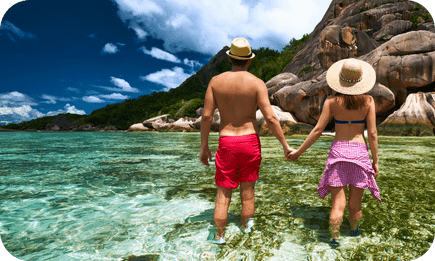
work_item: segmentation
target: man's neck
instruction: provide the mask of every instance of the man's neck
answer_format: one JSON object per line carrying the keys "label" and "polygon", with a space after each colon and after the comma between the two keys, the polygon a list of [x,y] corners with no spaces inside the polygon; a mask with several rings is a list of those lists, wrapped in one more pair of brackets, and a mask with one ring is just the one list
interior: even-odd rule
{"label": "man's neck", "polygon": [[247,71],[247,68],[243,67],[232,67],[232,70],[230,71],[234,72],[243,71]]}

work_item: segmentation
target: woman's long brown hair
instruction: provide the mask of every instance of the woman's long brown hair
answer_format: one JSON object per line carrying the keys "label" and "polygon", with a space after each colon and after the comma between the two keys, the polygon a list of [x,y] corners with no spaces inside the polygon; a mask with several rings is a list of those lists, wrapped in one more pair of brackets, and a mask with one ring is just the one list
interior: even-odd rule
{"label": "woman's long brown hair", "polygon": [[347,110],[357,110],[362,109],[367,103],[368,97],[369,96],[365,94],[359,95],[349,95],[343,94],[336,92],[335,97],[336,101],[343,105],[344,105]]}

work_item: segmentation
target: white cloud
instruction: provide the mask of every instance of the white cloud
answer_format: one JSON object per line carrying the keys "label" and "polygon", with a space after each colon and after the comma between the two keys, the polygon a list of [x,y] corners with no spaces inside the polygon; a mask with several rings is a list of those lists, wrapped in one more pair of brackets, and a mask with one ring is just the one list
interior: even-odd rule
{"label": "white cloud", "polygon": [[111,82],[116,86],[120,88],[121,89],[113,89],[116,91],[131,92],[136,93],[140,91],[136,88],[131,87],[129,83],[123,79],[118,78],[114,77],[111,77]]}
{"label": "white cloud", "polygon": [[45,116],[46,115],[42,113],[28,105],[20,105],[22,106],[14,107],[8,107],[6,106],[0,107],[0,121],[5,124],[12,123],[18,123],[24,121],[26,121]]}
{"label": "white cloud", "polygon": [[57,97],[45,94],[44,94],[40,97],[43,99],[45,99],[48,100],[43,103],[52,104],[56,104]]}
{"label": "white cloud", "polygon": [[53,96],[51,95],[43,94],[41,97],[41,98],[47,100],[42,103],[51,104],[56,104],[57,102],[57,100],[62,101],[71,101],[71,99],[70,98],[60,97]]}
{"label": "white cloud", "polygon": [[129,96],[123,95],[119,93],[112,93],[114,94],[106,95],[99,95],[98,97],[109,100],[124,100],[129,98]]}
{"label": "white cloud", "polygon": [[96,96],[85,96],[81,99],[84,101],[90,103],[104,103],[107,102],[103,100]]}
{"label": "white cloud", "polygon": [[189,66],[193,68],[196,66],[200,67],[204,65],[198,62],[199,61],[190,60],[186,58],[183,61],[184,64]]}
{"label": "white cloud", "polygon": [[[254,0],[250,1],[238,0],[204,0],[200,1],[172,0],[114,0],[117,4],[119,9],[118,14],[121,19],[126,25],[134,30],[139,38],[145,38],[139,29],[146,32],[148,36],[164,41],[164,49],[169,52],[174,53],[181,51],[195,51],[206,54],[215,55],[225,45],[229,46],[233,38],[240,36],[247,38],[253,48],[266,47],[281,50],[293,38],[300,39],[304,33],[310,33],[323,17],[331,2],[323,0],[290,1],[286,0]],[[308,5],[310,10],[306,12]]]}
{"label": "white cloud", "polygon": [[146,38],[148,35],[149,34],[140,28],[133,28],[133,29],[135,32],[139,40],[146,40]]}
{"label": "white cloud", "polygon": [[[15,91],[10,93],[0,94],[0,120],[3,124],[12,123],[18,123],[24,121],[28,121],[37,118],[48,116],[56,115],[61,113],[86,114],[84,110],[78,110],[75,106],[68,104],[64,105],[64,109],[60,109],[56,111],[52,111],[45,114],[30,106],[37,105],[32,98],[24,94]],[[72,100],[68,98],[61,98],[50,95],[44,94],[40,97],[48,101],[44,103],[54,104],[58,101]]]}
{"label": "white cloud", "polygon": [[[123,79],[118,78],[114,77],[111,77],[111,82],[117,87],[112,87],[102,86],[92,85],[92,86],[104,89],[110,91],[121,92],[125,92],[138,93],[139,91],[139,89],[132,87],[131,87],[129,83]],[[94,91],[88,91],[86,94],[96,96],[94,95],[99,95],[99,93]]]}
{"label": "white cloud", "polygon": [[102,52],[102,53],[106,53],[113,54],[119,52],[119,50],[117,46],[111,43],[108,43],[103,47]]}
{"label": "white cloud", "polygon": [[77,114],[81,115],[85,115],[87,113],[83,110],[80,110],[75,107],[74,105],[66,104],[64,108],[66,111],[66,113]]}
{"label": "white cloud", "polygon": [[34,39],[38,38],[33,34],[28,32],[26,32],[15,26],[15,25],[8,21],[3,21],[1,22],[0,31],[0,36],[6,36],[11,40],[16,43],[16,38],[22,39]]}
{"label": "white cloud", "polygon": [[5,105],[11,105],[15,107],[25,105],[31,105],[29,106],[38,105],[39,104],[34,101],[34,99],[25,94],[15,91],[12,92],[0,94],[0,106]]}
{"label": "white cloud", "polygon": [[146,54],[150,55],[155,58],[158,59],[167,61],[175,63],[181,63],[181,60],[179,59],[174,55],[170,53],[155,47],[151,47],[153,48],[149,51],[144,47],[142,47],[141,50]]}
{"label": "white cloud", "polygon": [[124,100],[129,98],[129,96],[123,95],[119,93],[113,93],[109,95],[102,95],[104,94],[85,96],[82,99],[82,100],[89,103],[105,103],[109,101],[107,100]]}
{"label": "white cloud", "polygon": [[70,105],[69,103],[64,106],[64,109],[60,109],[56,111],[51,111],[46,114],[46,116],[53,116],[55,115],[68,113],[73,114],[85,115],[87,113],[83,110],[81,110],[77,109],[74,105]]}
{"label": "white cloud", "polygon": [[80,93],[81,93],[80,89],[71,87],[67,87],[66,90],[71,92]]}
{"label": "white cloud", "polygon": [[30,107],[39,104],[34,101],[34,99],[25,94],[15,91],[12,92],[0,94],[0,120],[5,123],[18,123],[22,121],[26,121],[40,117],[46,116],[46,115],[37,110]]}
{"label": "white cloud", "polygon": [[175,88],[182,84],[185,80],[191,76],[193,74],[188,74],[184,72],[183,68],[178,67],[174,67],[172,70],[168,69],[164,69],[160,71],[153,73],[150,74],[146,76],[141,76],[140,78],[145,81],[145,80],[159,84],[160,84],[166,87],[162,90],[166,91],[171,90],[169,89]]}
{"label": "white cloud", "polygon": [[0,107],[0,115],[9,115],[16,114],[24,118],[31,118],[32,116],[41,117],[45,115],[37,110],[31,108],[31,106],[27,105],[21,105],[23,106],[15,107]]}

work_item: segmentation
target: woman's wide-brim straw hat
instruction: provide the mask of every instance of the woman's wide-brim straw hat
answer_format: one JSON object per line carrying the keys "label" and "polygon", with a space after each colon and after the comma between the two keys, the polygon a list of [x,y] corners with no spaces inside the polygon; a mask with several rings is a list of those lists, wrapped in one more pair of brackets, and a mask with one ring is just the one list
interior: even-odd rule
{"label": "woman's wide-brim straw hat", "polygon": [[226,52],[228,56],[234,59],[241,60],[249,60],[255,57],[255,53],[252,53],[251,48],[249,43],[246,39],[242,37],[238,37],[233,40],[231,44],[231,49]]}
{"label": "woman's wide-brim straw hat", "polygon": [[328,85],[335,91],[343,94],[352,95],[357,95],[366,93],[371,90],[374,86],[376,82],[376,73],[373,67],[369,63],[359,60],[352,58],[338,61],[335,63],[328,69],[326,77]]}

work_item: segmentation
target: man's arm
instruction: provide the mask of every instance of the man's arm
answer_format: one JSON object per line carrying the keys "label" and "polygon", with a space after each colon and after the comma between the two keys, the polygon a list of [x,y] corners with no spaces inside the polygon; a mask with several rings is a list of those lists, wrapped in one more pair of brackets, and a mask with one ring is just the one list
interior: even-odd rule
{"label": "man's arm", "polygon": [[212,87],[213,79],[210,82],[206,92],[204,103],[204,109],[202,117],[201,126],[201,145],[200,160],[204,165],[209,166],[208,160],[211,160],[211,153],[208,146],[208,139],[214,112],[216,106],[213,95]]}
{"label": "man's arm", "polygon": [[277,116],[274,113],[270,104],[267,88],[263,81],[259,81],[259,85],[257,94],[257,98],[258,106],[264,117],[267,124],[269,128],[278,140],[283,146],[285,156],[292,151],[286,140]]}

